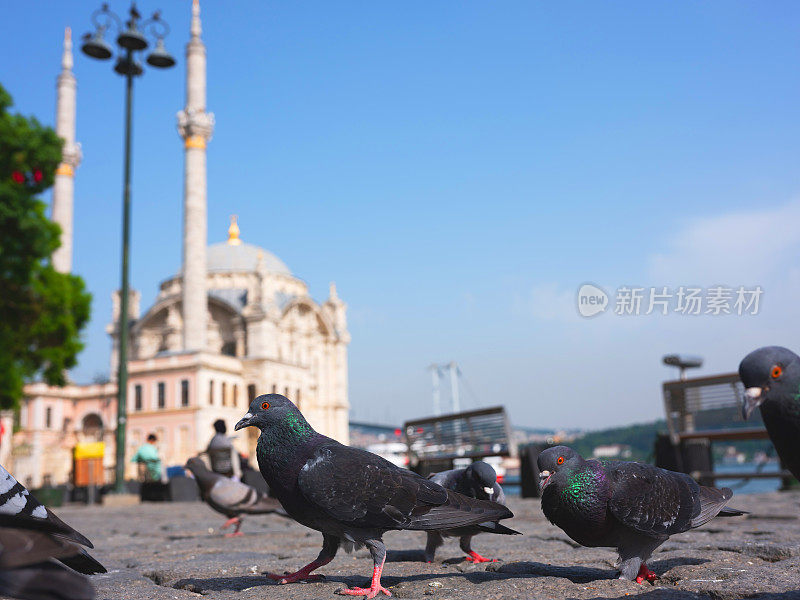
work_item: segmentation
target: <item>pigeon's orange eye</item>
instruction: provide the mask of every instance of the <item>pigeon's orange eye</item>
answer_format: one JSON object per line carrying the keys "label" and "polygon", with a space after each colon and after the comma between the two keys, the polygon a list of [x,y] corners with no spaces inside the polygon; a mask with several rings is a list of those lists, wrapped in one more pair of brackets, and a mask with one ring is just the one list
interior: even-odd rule
{"label": "pigeon's orange eye", "polygon": [[779,378],[782,374],[782,369],[780,366],[776,365],[772,367],[771,374],[771,378],[775,379]]}
{"label": "pigeon's orange eye", "polygon": [[261,409],[265,410],[269,408],[270,406],[269,402],[266,402],[266,401],[261,404]]}
{"label": "pigeon's orange eye", "polygon": [[564,463],[564,458],[565,457],[561,456],[557,459],[557,464],[560,465]]}

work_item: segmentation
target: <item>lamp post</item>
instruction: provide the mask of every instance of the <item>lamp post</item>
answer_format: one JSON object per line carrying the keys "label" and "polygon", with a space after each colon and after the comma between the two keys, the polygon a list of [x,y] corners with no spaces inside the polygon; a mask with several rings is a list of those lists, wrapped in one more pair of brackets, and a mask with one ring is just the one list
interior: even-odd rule
{"label": "lamp post", "polygon": [[674,354],[669,355],[665,355],[662,359],[663,363],[670,366],[674,366],[679,368],[679,379],[682,381],[686,380],[686,369],[697,368],[703,366],[703,358],[698,356]]}
{"label": "lamp post", "polygon": [[112,48],[103,38],[104,34],[111,26],[115,26],[119,33],[116,42],[120,52],[113,70],[126,78],[125,111],[125,129],[121,282],[121,300],[118,339],[117,410],[115,482],[115,492],[124,493],[125,449],[126,444],[128,324],[130,215],[131,195],[130,185],[131,169],[132,97],[134,78],[142,75],[144,70],[136,55],[147,49],[149,44],[145,33],[149,34],[156,39],[155,49],[146,57],[146,62],[153,67],[161,69],[173,67],[176,61],[165,49],[163,40],[169,32],[168,24],[162,20],[158,11],[139,26],[141,16],[133,2],[129,11],[129,20],[123,25],[120,18],[105,5],[91,15],[92,22],[96,29],[94,34],[87,33],[83,37],[82,52],[93,59],[106,60],[112,57]]}

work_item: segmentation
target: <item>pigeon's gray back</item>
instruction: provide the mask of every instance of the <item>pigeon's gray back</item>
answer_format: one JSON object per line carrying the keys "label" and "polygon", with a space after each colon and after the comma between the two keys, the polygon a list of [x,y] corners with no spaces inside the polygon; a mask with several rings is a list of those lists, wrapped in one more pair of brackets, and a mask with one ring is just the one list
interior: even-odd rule
{"label": "pigeon's gray back", "polygon": [[236,480],[221,477],[210,490],[208,497],[210,502],[233,513],[247,513],[256,514],[276,511],[279,507],[277,502],[254,488]]}
{"label": "pigeon's gray back", "polygon": [[[472,483],[466,475],[467,468],[460,468],[434,473],[428,476],[428,479],[447,489],[472,495],[469,491]],[[505,494],[498,482],[493,483],[493,492],[490,499],[494,502],[504,505],[506,504]]]}
{"label": "pigeon's gray back", "polygon": [[447,489],[455,490],[467,469],[462,468],[460,469],[454,469],[431,474],[428,479],[441,486]]}

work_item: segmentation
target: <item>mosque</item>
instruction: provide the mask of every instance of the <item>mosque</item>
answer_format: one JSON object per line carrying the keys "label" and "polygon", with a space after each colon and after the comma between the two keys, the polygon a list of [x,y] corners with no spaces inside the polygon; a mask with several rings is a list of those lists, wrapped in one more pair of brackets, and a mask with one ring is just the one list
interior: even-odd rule
{"label": "mosque", "polygon": [[[216,419],[225,419],[230,433],[252,398],[263,393],[282,393],[296,403],[317,430],[344,443],[348,443],[348,333],[345,304],[338,296],[334,283],[323,304],[309,297],[307,285],[270,251],[242,241],[235,217],[229,225],[227,242],[207,245],[206,147],[214,130],[214,116],[206,110],[206,50],[202,40],[199,1],[192,4],[191,36],[186,48],[186,107],[178,113],[178,130],[184,145],[183,253],[182,270],[162,282],[154,305],[141,312],[139,292],[130,291],[126,476],[134,477],[137,469],[127,461],[150,432],[155,433],[164,465],[182,465],[190,457],[204,450]],[[108,483],[113,479],[117,409],[116,382],[55,387],[40,383],[27,384],[21,409],[12,426],[8,414],[4,418],[5,434],[0,443],[0,461],[27,487],[65,483],[72,477],[74,448],[85,442],[104,441],[102,471],[94,477]],[[63,273],[71,270],[74,178],[82,152],[75,140],[76,79],[72,71],[72,44],[69,28],[65,35],[62,70],[57,80],[56,132],[65,140],[62,164],[58,167],[53,192],[52,218],[62,227],[62,244],[53,257],[53,265]],[[112,342],[110,373],[117,373],[120,294],[116,292],[108,331]],[[250,427],[233,441],[243,455],[252,455],[257,431]]]}

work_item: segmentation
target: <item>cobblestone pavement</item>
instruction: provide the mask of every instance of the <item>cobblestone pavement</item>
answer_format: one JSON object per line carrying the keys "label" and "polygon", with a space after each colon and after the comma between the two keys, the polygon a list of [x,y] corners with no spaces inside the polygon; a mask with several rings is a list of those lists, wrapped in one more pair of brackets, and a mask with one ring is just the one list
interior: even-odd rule
{"label": "cobblestone pavement", "polygon": [[[510,499],[510,507],[517,517],[505,523],[526,534],[522,536],[479,535],[472,546],[483,555],[500,558],[500,562],[476,565],[465,562],[455,539],[448,539],[431,565],[422,561],[425,532],[388,532],[384,539],[389,550],[382,583],[398,598],[621,598],[637,594],[645,600],[703,598],[722,600],[743,598],[778,599],[800,598],[800,493],[774,493],[734,497],[731,505],[751,512],[747,517],[717,518],[701,528],[669,539],[652,558],[649,566],[662,578],[654,585],[615,580],[613,550],[580,548],[544,519],[537,500]],[[123,508],[99,507],[63,507],[57,514],[95,542],[94,554],[110,572],[93,578],[100,599],[118,600],[182,598],[293,600],[303,598],[336,598],[338,588],[368,583],[372,563],[365,549],[349,555],[341,551],[333,562],[319,570],[326,578],[320,582],[278,585],[265,577],[263,573],[292,571],[315,558],[321,546],[321,534],[276,515],[246,518],[239,538],[223,538],[219,529],[225,519],[201,503],[155,503]]]}

